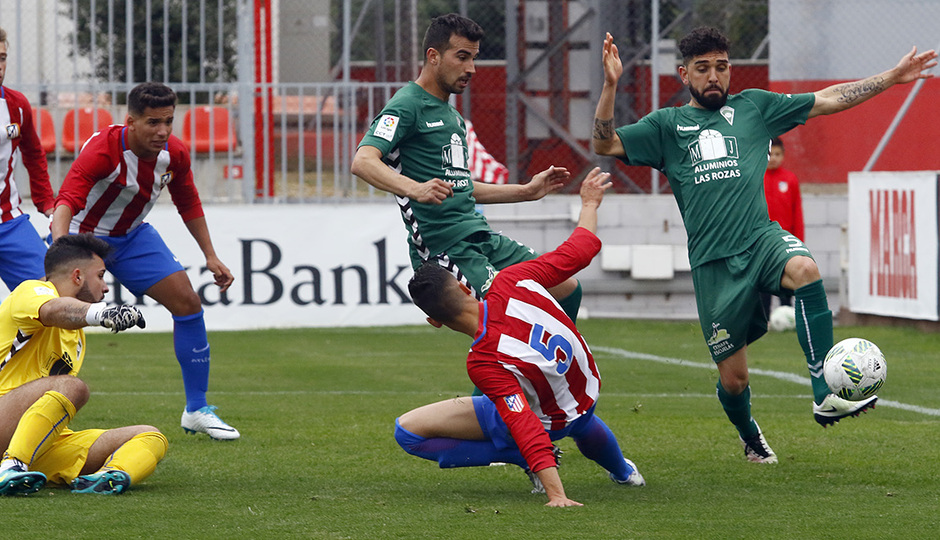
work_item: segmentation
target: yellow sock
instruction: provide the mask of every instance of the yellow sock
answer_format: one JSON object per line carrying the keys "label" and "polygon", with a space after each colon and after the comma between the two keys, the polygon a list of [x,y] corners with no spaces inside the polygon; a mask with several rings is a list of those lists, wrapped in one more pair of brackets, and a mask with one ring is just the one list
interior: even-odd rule
{"label": "yellow sock", "polygon": [[23,414],[11,439],[6,454],[29,465],[47,450],[51,442],[56,440],[76,413],[74,405],[63,394],[53,391],[47,391]]}
{"label": "yellow sock", "polygon": [[150,431],[138,434],[119,447],[106,461],[101,470],[116,469],[126,472],[131,478],[132,484],[136,484],[141,482],[153,473],[158,462],[162,460],[166,453],[168,446],[168,441],[162,433]]}

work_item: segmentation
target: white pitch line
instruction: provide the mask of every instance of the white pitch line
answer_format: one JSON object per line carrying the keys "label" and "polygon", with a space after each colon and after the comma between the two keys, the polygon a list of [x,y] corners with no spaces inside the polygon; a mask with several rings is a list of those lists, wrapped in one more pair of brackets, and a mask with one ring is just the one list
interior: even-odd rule
{"label": "white pitch line", "polygon": [[[592,351],[601,352],[625,358],[649,361],[672,365],[717,370],[715,363],[698,362],[624,350],[624,349],[600,346],[591,346]],[[809,387],[811,387],[811,382],[809,378],[791,373],[764,369],[754,368],[749,370],[749,374],[763,375]],[[940,417],[940,409],[930,408],[893,401],[879,398],[877,405],[887,407],[895,408],[927,415]]]}

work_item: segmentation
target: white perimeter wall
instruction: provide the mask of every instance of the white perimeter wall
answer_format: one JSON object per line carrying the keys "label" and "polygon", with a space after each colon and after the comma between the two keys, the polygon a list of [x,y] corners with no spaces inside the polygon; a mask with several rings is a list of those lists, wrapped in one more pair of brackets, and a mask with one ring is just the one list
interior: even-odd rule
{"label": "white perimeter wall", "polygon": [[[387,203],[354,205],[206,206],[206,213],[216,250],[237,278],[223,302],[208,273],[200,270],[205,261],[172,206],[164,203],[155,207],[148,219],[187,268],[192,283],[205,300],[206,320],[210,330],[288,327],[356,326],[422,324],[425,316],[407,299],[407,282],[411,275],[404,230],[395,204],[390,198]],[[579,275],[585,288],[584,315],[637,318],[696,319],[690,273],[679,264],[672,279],[634,279],[632,270],[602,271],[599,257]],[[606,246],[671,245],[684,254],[686,236],[672,195],[652,196],[613,195],[606,198],[600,210],[599,235]],[[485,211],[493,228],[542,252],[562,243],[574,227],[579,200],[577,196],[551,196],[547,200],[518,204],[488,206]],[[807,241],[819,264],[827,286],[831,310],[837,312],[840,305],[839,291],[841,226],[847,222],[846,195],[804,195]],[[169,331],[173,325],[168,312],[147,298],[142,306],[151,331]],[[32,221],[39,231],[48,231],[48,220],[34,213]],[[119,295],[122,302],[135,301],[125,289]],[[107,300],[117,300],[113,290]]]}

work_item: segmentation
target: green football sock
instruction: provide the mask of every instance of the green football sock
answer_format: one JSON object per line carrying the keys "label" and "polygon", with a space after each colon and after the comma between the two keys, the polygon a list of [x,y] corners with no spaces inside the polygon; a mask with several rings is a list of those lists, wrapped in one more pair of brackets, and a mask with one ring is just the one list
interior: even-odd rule
{"label": "green football sock", "polygon": [[820,404],[830,392],[823,376],[823,367],[825,356],[833,345],[832,314],[829,310],[822,279],[794,290],[795,304],[796,329],[799,342],[803,350],[811,377],[814,400],[816,404]]}
{"label": "green football sock", "polygon": [[751,414],[750,397],[750,389],[749,384],[740,395],[734,396],[728,393],[723,387],[720,381],[717,384],[717,396],[728,418],[737,429],[742,439],[747,439],[757,434],[759,429]]}

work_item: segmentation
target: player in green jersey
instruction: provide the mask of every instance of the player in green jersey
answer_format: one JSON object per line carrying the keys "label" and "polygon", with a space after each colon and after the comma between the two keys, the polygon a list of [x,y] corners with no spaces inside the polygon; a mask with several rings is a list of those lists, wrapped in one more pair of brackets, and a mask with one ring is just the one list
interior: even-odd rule
{"label": "player in green jersey", "polygon": [[915,48],[892,69],[863,80],[834,85],[817,92],[797,95],[777,94],[753,88],[729,96],[731,70],[728,39],[713,28],[697,28],[679,42],[683,60],[677,71],[692,96],[688,105],[654,111],[636,123],[613,129],[614,98],[623,67],[612,37],[608,32],[603,47],[604,84],[594,119],[593,146],[597,154],[617,157],[631,165],[654,166],[667,176],[686,228],[698,311],[703,333],[719,372],[718,397],[728,417],[738,430],[746,456],[751,462],[772,463],[778,461],[751,415],[749,382],[746,357],[747,345],[766,333],[767,321],[761,305],[760,292],[792,291],[795,296],[798,340],[805,354],[812,381],[814,418],[824,427],[873,407],[877,397],[851,402],[831,394],[822,376],[823,359],[833,343],[832,319],[818,267],[803,242],[770,220],[762,189],[770,140],[814,117],[847,110],[894,86],[933,76],[923,72],[935,66],[937,54],[932,50],[918,55]]}
{"label": "player in green jersey", "polygon": [[[436,260],[451,272],[479,298],[484,295],[497,271],[510,265],[537,257],[533,250],[500,234],[493,232],[482,215],[475,210],[475,203],[503,203],[536,200],[560,189],[570,178],[569,172],[561,167],[552,167],[536,175],[526,184],[489,184],[473,182],[470,177],[465,121],[448,100],[452,94],[462,94],[475,72],[474,64],[484,32],[476,22],[453,13],[433,18],[424,39],[425,62],[417,79],[398,91],[381,111],[360,143],[352,164],[352,172],[372,185],[396,195],[408,233],[412,266],[417,269],[424,260]],[[550,291],[573,321],[576,317],[581,299],[581,289],[576,279],[571,278]]]}

